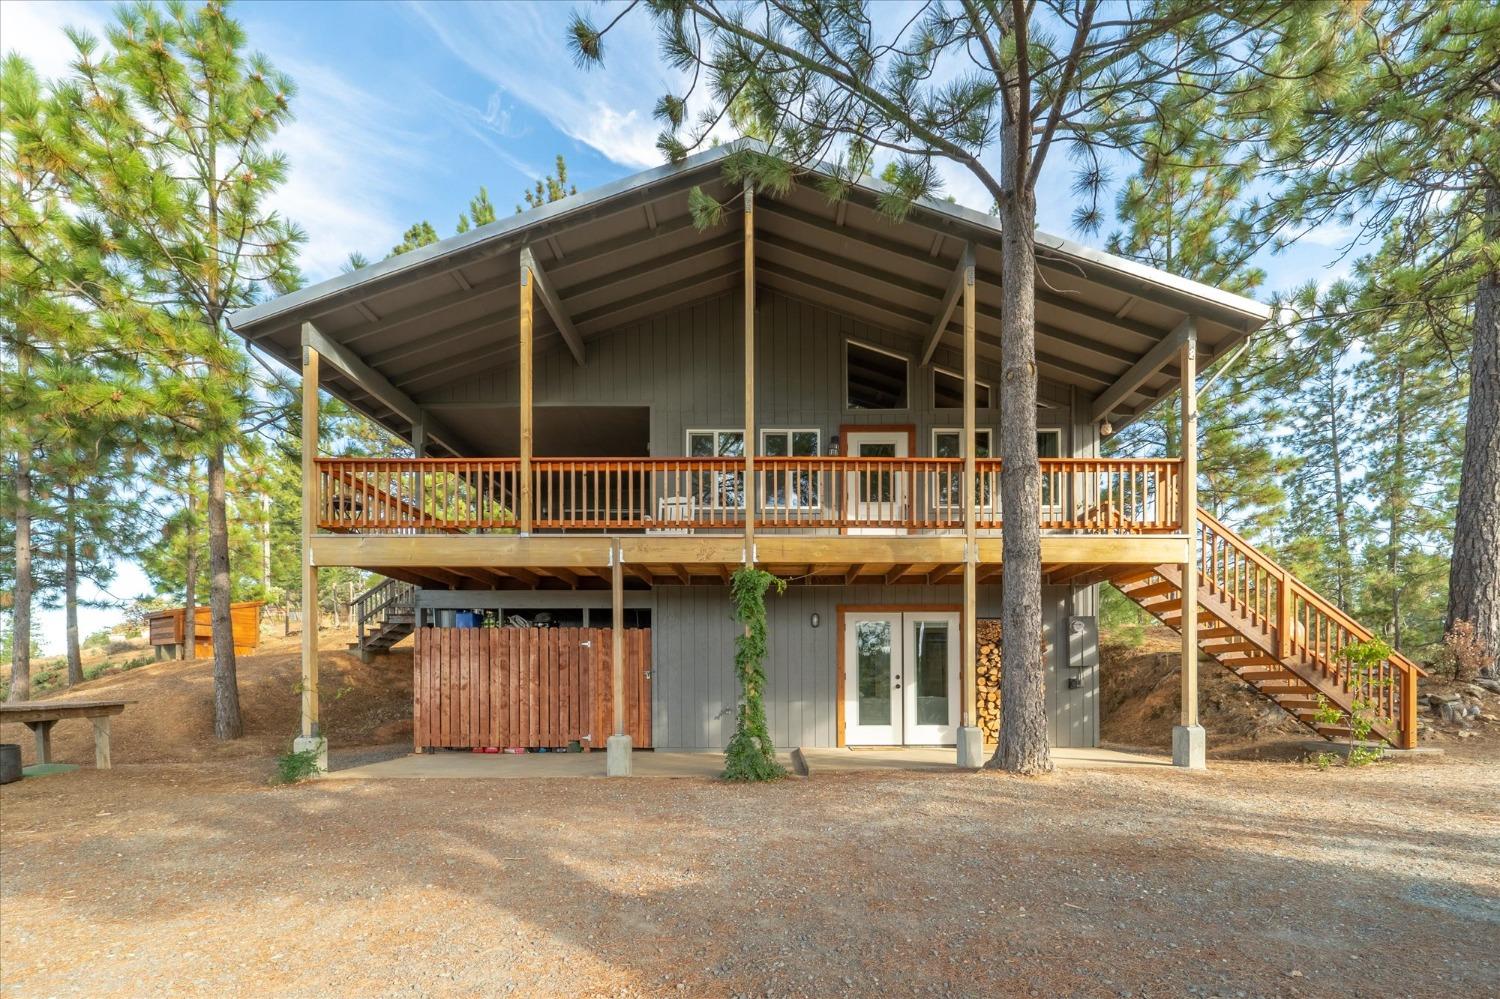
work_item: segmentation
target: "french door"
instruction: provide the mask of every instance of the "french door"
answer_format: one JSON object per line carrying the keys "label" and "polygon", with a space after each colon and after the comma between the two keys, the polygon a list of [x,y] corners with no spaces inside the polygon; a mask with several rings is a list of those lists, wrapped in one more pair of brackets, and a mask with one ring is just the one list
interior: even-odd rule
{"label": "french door", "polygon": [[958,612],[936,611],[872,612],[847,612],[844,617],[844,740],[846,745],[935,745],[955,743],[958,722],[960,619]]}

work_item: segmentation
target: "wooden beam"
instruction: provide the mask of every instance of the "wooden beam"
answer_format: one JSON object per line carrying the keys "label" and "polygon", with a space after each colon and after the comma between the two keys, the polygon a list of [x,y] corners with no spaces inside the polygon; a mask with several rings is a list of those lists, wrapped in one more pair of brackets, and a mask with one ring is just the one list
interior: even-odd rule
{"label": "wooden beam", "polygon": [[559,296],[529,247],[521,250],[521,265],[523,272],[528,269],[534,279],[536,291],[541,298],[544,306],[553,319],[563,339],[578,365],[582,366],[585,362],[584,344]]}
{"label": "wooden beam", "polygon": [[976,379],[977,375],[976,324],[977,295],[974,247],[970,243],[965,249],[962,268],[963,302],[963,406],[964,468],[962,480],[965,538],[963,569],[962,654],[960,665],[961,700],[960,725],[965,727],[977,725],[977,583],[978,561],[977,528]]}
{"label": "wooden beam", "polygon": [[613,734],[617,736],[625,735],[624,642],[623,567],[619,543],[615,541],[611,569],[612,629],[611,640],[611,668],[613,723]]}
{"label": "wooden beam", "polygon": [[[1103,419],[1148,380],[1163,369],[1176,353],[1181,350],[1188,335],[1195,335],[1196,326],[1193,317],[1188,317],[1096,398],[1091,410],[1090,421]],[[1186,371],[1181,371],[1182,378],[1186,379]]]}
{"label": "wooden beam", "polygon": [[901,578],[908,573],[910,569],[910,565],[896,565],[885,574],[884,581],[887,585],[895,584]]}
{"label": "wooden beam", "polygon": [[523,536],[531,534],[532,506],[533,391],[533,283],[527,257],[523,252],[518,283],[519,297],[519,463],[520,488],[519,492],[518,531]]}
{"label": "wooden beam", "polygon": [[755,425],[755,263],[754,191],[751,182],[747,177],[743,190],[744,216],[743,224],[744,248],[744,332],[743,393],[744,411],[743,424],[745,467],[743,487],[746,513],[744,524],[745,563],[755,563],[755,516],[757,509],[756,495],[755,454],[758,446]]}
{"label": "wooden beam", "polygon": [[[306,738],[316,738],[320,735],[318,691],[318,568],[313,559],[313,526],[316,520],[319,486],[316,462],[319,444],[319,406],[320,354],[316,348],[303,344],[302,391],[302,610],[303,616],[301,646],[301,735]],[[304,325],[304,334],[311,327]]]}
{"label": "wooden beam", "polygon": [[[929,333],[919,366],[924,367],[930,364],[960,298],[966,287],[965,281],[973,281],[974,259],[974,246],[970,243],[965,246],[963,255],[954,271],[935,320]],[[966,320],[972,320],[972,303],[965,301]],[[966,331],[972,329],[972,322],[967,322]]]}
{"label": "wooden beam", "polygon": [[1179,506],[1187,535],[1187,558],[1182,567],[1180,632],[1182,645],[1181,682],[1181,724],[1186,727],[1199,725],[1197,594],[1197,455],[1198,409],[1196,386],[1197,338],[1196,321],[1190,316],[1185,322],[1180,352],[1181,356],[1181,450],[1183,466],[1179,484],[1181,493]]}
{"label": "wooden beam", "polygon": [[416,402],[345,347],[322,334],[311,322],[302,324],[302,346],[316,350],[320,357],[325,358],[361,389],[415,425],[419,422],[423,423],[425,435],[438,440],[455,453],[461,453],[466,447],[465,442],[430,414],[425,415]]}

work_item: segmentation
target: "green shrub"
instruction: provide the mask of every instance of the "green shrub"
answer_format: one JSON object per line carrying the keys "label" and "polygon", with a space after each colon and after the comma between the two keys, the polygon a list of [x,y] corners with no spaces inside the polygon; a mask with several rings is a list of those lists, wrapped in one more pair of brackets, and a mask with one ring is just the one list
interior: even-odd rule
{"label": "green shrub", "polygon": [[[1377,638],[1352,642],[1339,649],[1338,658],[1345,672],[1348,686],[1356,689],[1371,688],[1371,697],[1355,697],[1348,712],[1331,703],[1320,694],[1314,721],[1324,725],[1333,725],[1347,717],[1352,743],[1368,742],[1376,724],[1390,724],[1391,720],[1375,714],[1379,704],[1378,690],[1390,686],[1394,680],[1374,680],[1378,667],[1392,655],[1391,645]],[[1348,767],[1365,766],[1382,758],[1383,750],[1379,747],[1371,748],[1353,745],[1344,760]]]}

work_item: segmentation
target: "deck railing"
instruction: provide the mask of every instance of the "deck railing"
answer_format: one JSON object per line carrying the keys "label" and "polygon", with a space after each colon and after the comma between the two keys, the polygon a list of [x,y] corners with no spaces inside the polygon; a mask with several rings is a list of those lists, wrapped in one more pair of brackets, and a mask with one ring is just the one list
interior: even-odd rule
{"label": "deck railing", "polygon": [[1409,748],[1416,744],[1416,679],[1425,671],[1402,654],[1395,653],[1366,672],[1357,674],[1350,671],[1340,652],[1351,643],[1372,639],[1373,635],[1334,604],[1266,556],[1207,511],[1198,510],[1200,585],[1205,595],[1214,595],[1245,615],[1276,643],[1277,657],[1283,661],[1302,660],[1324,679],[1365,703],[1380,728],[1399,732],[1399,745]]}
{"label": "deck railing", "polygon": [[[531,510],[533,531],[720,532],[743,529],[745,514],[745,460],[738,458],[662,458],[537,459],[531,463]],[[768,530],[951,533],[963,531],[965,512],[962,459],[825,457],[756,458],[756,526]],[[318,528],[334,532],[405,533],[514,532],[521,493],[519,459],[318,459]],[[1048,531],[1112,534],[1169,533],[1180,531],[1178,493],[1180,462],[1175,459],[1042,459],[1039,522]],[[1002,524],[1000,461],[978,460],[973,500],[979,530],[996,531]]]}

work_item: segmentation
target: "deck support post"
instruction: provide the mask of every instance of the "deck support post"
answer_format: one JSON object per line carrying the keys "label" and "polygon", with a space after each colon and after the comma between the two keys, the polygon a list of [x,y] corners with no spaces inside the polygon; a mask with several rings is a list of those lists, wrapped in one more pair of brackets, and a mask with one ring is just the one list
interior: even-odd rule
{"label": "deck support post", "polygon": [[303,328],[302,433],[302,611],[301,672],[301,719],[300,734],[293,742],[293,752],[313,751],[318,754],[321,771],[327,771],[326,741],[321,736],[319,717],[318,674],[319,639],[318,632],[318,568],[313,559],[312,542],[319,501],[320,483],[316,463],[319,445],[319,404],[320,356],[318,351],[307,343],[310,326]]}
{"label": "deck support post", "polygon": [[611,671],[613,723],[612,733],[606,741],[606,776],[611,777],[629,777],[632,769],[632,738],[626,731],[624,667],[624,613],[622,547],[617,537],[612,543],[611,572],[612,621],[611,634]]}
{"label": "deck support post", "polygon": [[983,739],[977,716],[977,582],[978,560],[977,528],[976,379],[977,370],[976,337],[976,272],[973,245],[965,247],[962,264],[963,302],[963,449],[964,463],[962,479],[965,539],[964,552],[962,613],[961,617],[962,643],[960,666],[960,725],[957,735],[957,765],[965,769],[979,769],[983,764]]}
{"label": "deck support post", "polygon": [[533,393],[533,278],[529,262],[529,255],[523,254],[519,269],[519,474],[519,508],[517,515],[519,533],[523,536],[531,534],[532,510]]}
{"label": "deck support post", "polygon": [[1180,508],[1182,525],[1187,537],[1188,561],[1181,566],[1181,673],[1180,724],[1173,729],[1173,765],[1193,769],[1203,769],[1206,765],[1206,738],[1199,721],[1197,598],[1198,565],[1197,516],[1197,464],[1198,408],[1196,381],[1196,322],[1190,317],[1186,322],[1180,350],[1181,444]]}
{"label": "deck support post", "polygon": [[755,563],[755,527],[756,497],[755,458],[757,443],[755,428],[755,262],[754,235],[754,192],[751,183],[747,178],[743,190],[744,218],[744,371],[743,375],[744,427],[744,441],[743,445],[745,469],[744,487],[745,517],[744,535],[745,547],[744,560],[747,565]]}

